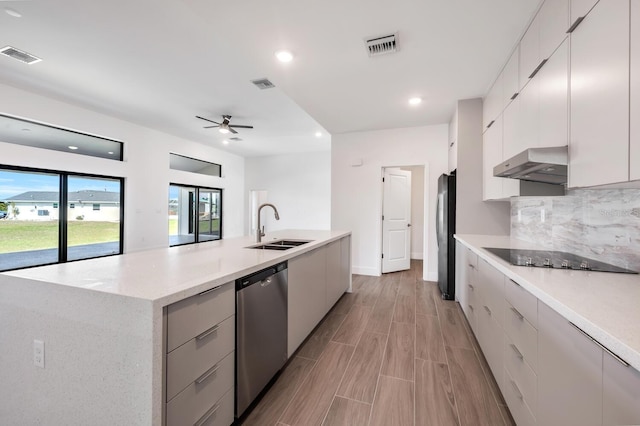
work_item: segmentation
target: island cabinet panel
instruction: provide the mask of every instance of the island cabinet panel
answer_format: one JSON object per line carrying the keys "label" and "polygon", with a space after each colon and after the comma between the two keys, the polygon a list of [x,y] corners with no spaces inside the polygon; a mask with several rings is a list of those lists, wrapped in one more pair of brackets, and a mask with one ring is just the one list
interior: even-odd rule
{"label": "island cabinet panel", "polygon": [[288,265],[288,355],[291,356],[324,316],[327,311],[326,304],[327,251],[325,246],[303,254],[289,260]]}
{"label": "island cabinet panel", "polygon": [[625,182],[629,179],[629,50],[630,43],[629,20],[630,0],[606,0],[598,3],[579,26],[571,34],[570,121],[569,166],[568,187],[580,187]]}
{"label": "island cabinet panel", "polygon": [[327,253],[326,258],[326,311],[330,310],[333,306],[348,289],[350,282],[350,238],[347,237],[340,240],[332,242],[326,246]]}
{"label": "island cabinet panel", "polygon": [[603,425],[636,425],[640,424],[640,372],[632,367],[625,364],[612,355],[605,351],[603,362]]}
{"label": "island cabinet panel", "polygon": [[566,319],[542,302],[538,302],[539,355],[538,364],[538,425],[602,425],[603,379],[602,370],[603,352],[592,340],[577,329]]}

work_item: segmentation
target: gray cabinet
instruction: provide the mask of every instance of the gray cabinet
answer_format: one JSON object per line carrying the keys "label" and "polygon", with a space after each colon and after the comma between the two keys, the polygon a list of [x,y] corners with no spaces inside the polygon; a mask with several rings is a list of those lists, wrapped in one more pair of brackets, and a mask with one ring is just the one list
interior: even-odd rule
{"label": "gray cabinet", "polygon": [[166,426],[190,424],[202,424],[227,426],[233,423],[235,354],[235,286],[233,282],[212,289],[165,307],[165,337],[166,345],[164,358],[165,372],[164,382],[165,422]]}
{"label": "gray cabinet", "polygon": [[571,34],[570,122],[569,167],[569,187],[581,187],[628,181],[629,175],[629,21],[630,0],[608,0],[598,2],[584,20]]}
{"label": "gray cabinet", "polygon": [[567,320],[545,304],[538,302],[539,359],[538,384],[538,423],[542,425],[602,425],[602,362],[603,358],[602,351],[594,342],[571,325]]}
{"label": "gray cabinet", "polygon": [[346,237],[333,242],[326,246],[327,253],[326,256],[326,311],[330,310],[333,306],[347,290],[351,284],[350,275],[350,237]]}
{"label": "gray cabinet", "polygon": [[327,251],[325,247],[321,247],[312,251],[300,255],[290,260],[288,264],[288,356],[291,356],[323,317],[326,312],[326,277]]}
{"label": "gray cabinet", "polygon": [[635,425],[640,424],[640,372],[629,366],[621,362],[609,353],[605,351],[603,357],[603,425]]}

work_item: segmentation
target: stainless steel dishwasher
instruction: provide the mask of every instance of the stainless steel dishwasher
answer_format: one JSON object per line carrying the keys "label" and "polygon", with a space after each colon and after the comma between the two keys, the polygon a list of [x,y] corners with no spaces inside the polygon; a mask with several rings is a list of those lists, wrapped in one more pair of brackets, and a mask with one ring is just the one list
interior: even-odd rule
{"label": "stainless steel dishwasher", "polygon": [[287,288],[288,282],[287,262],[282,262],[266,269],[236,280],[236,395],[235,414],[238,419],[287,361]]}

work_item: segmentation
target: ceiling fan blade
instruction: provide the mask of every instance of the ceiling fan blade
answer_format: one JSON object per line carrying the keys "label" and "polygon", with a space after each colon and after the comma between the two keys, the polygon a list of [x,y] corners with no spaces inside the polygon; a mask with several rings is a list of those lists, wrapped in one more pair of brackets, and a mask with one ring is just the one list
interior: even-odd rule
{"label": "ceiling fan blade", "polygon": [[252,129],[253,127],[254,126],[244,125],[237,125],[233,124],[232,126],[230,123],[229,127],[242,128]]}
{"label": "ceiling fan blade", "polygon": [[196,118],[210,122],[214,123],[219,125],[220,123],[217,122],[200,116],[196,116]]}
{"label": "ceiling fan blade", "polygon": [[207,129],[210,128],[216,128],[220,126],[218,125],[214,125],[216,126],[204,126],[203,128]]}
{"label": "ceiling fan blade", "polygon": [[237,134],[238,132],[234,130],[230,125],[229,127],[229,131],[233,134]]}

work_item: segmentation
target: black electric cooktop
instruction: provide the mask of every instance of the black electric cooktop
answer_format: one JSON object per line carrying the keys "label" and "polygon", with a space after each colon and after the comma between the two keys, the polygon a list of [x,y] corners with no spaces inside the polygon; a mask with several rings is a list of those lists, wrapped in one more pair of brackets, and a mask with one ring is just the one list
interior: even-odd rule
{"label": "black electric cooktop", "polygon": [[558,251],[534,250],[482,247],[484,249],[510,263],[514,265],[520,266],[541,267],[563,269],[592,271],[637,274],[637,272],[619,267],[606,263],[569,253]]}

